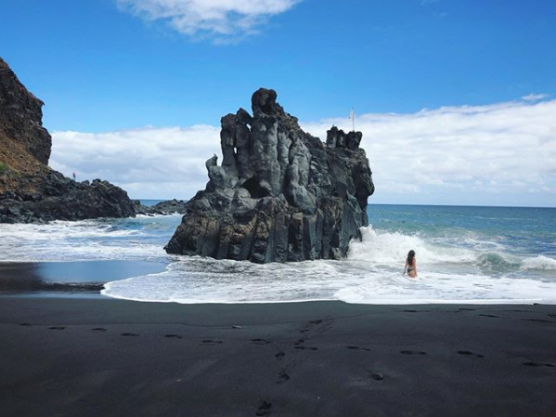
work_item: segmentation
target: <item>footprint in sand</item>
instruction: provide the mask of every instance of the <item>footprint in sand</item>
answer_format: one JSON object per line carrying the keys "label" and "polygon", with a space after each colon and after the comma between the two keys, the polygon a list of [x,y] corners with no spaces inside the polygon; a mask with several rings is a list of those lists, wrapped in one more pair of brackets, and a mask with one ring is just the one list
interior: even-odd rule
{"label": "footprint in sand", "polygon": [[278,380],[277,384],[282,384],[290,380],[290,376],[286,373],[284,369],[282,369],[279,374],[279,382]]}
{"label": "footprint in sand", "polygon": [[357,346],[347,346],[348,349],[353,350],[358,350],[371,351],[371,349]]}
{"label": "footprint in sand", "polygon": [[32,326],[32,324],[28,323],[21,323],[18,325],[23,326]]}
{"label": "footprint in sand", "polygon": [[407,355],[425,355],[428,353],[421,351],[414,351],[408,350],[404,350],[399,352],[402,354]]}
{"label": "footprint in sand", "polygon": [[131,337],[138,337],[139,335],[140,334],[130,333],[121,333],[122,336]]}
{"label": "footprint in sand", "polygon": [[381,381],[384,380],[384,375],[380,373],[371,373],[372,380],[373,379],[377,381]]}
{"label": "footprint in sand", "polygon": [[108,330],[104,328],[103,328],[93,328],[92,331],[97,331],[104,332]]}
{"label": "footprint in sand", "polygon": [[475,352],[467,351],[458,351],[457,353],[461,355],[472,356],[474,356],[478,358],[484,358],[484,355],[473,353]]}
{"label": "footprint in sand", "polygon": [[250,339],[250,341],[256,344],[262,345],[264,344],[268,344],[271,342],[267,340],[259,338],[254,338],[256,339]]}
{"label": "footprint in sand", "polygon": [[462,311],[475,311],[475,309],[469,308],[460,308],[457,310]]}
{"label": "footprint in sand", "polygon": [[66,327],[62,326],[52,326],[54,327],[49,327],[50,330],[65,330]]}
{"label": "footprint in sand", "polygon": [[271,410],[272,404],[266,401],[262,401],[256,412],[256,416],[267,416],[270,414]]}
{"label": "footprint in sand", "polygon": [[522,320],[526,321],[541,323],[556,323],[556,321],[552,320],[542,319],[533,318],[531,319],[524,319]]}
{"label": "footprint in sand", "polygon": [[182,336],[174,334],[168,334],[163,336],[166,338],[171,338],[178,339],[182,339]]}
{"label": "footprint in sand", "polygon": [[299,346],[295,346],[294,349],[301,350],[311,350],[315,351],[319,349],[315,347],[313,347]]}
{"label": "footprint in sand", "polygon": [[405,309],[407,310],[403,310],[403,312],[412,313],[428,313],[432,311],[428,310],[419,310]]}
{"label": "footprint in sand", "polygon": [[223,341],[218,340],[206,339],[208,340],[203,340],[202,343],[207,344],[223,344]]}
{"label": "footprint in sand", "polygon": [[305,326],[301,329],[298,331],[301,333],[307,333],[314,327],[312,326],[317,326],[323,323],[325,321],[322,319],[318,319],[310,321],[309,321],[305,323]]}
{"label": "footprint in sand", "polygon": [[499,318],[499,316],[486,314],[480,314],[478,315],[482,317],[495,318]]}
{"label": "footprint in sand", "polygon": [[529,361],[531,362],[524,362],[523,365],[531,367],[552,367],[550,368],[556,367],[552,364],[548,363],[540,363]]}
{"label": "footprint in sand", "polygon": [[279,352],[275,354],[275,358],[279,360],[282,360],[284,358],[285,354],[284,352]]}

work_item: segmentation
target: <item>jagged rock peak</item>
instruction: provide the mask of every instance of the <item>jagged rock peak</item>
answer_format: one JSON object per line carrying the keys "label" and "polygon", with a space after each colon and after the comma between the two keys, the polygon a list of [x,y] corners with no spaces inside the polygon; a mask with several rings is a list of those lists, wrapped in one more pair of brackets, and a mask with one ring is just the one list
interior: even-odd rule
{"label": "jagged rock peak", "polygon": [[336,126],[332,126],[332,127],[327,133],[327,146],[333,148],[346,148],[352,150],[354,150],[358,148],[362,139],[362,132],[358,132],[352,131],[346,134],[343,130],[338,129]]}
{"label": "jagged rock peak", "polygon": [[296,129],[300,129],[297,118],[285,112],[282,106],[277,103],[277,92],[271,89],[261,88],[252,95],[252,110],[254,118],[279,118],[284,123],[288,124],[290,128]]}
{"label": "jagged rock peak", "polygon": [[261,88],[252,95],[252,109],[254,117],[262,117],[267,116],[282,117],[286,115],[282,107],[276,101],[277,97],[277,93],[273,90]]}
{"label": "jagged rock peak", "polygon": [[206,162],[209,179],[205,190],[199,192],[186,205],[186,214],[166,248],[169,253],[198,255],[258,262],[279,262],[326,258],[338,259],[346,255],[351,239],[360,236],[359,228],[368,224],[366,210],[368,197],[374,190],[369,166],[364,150],[358,147],[363,135],[359,132],[346,133],[334,127],[328,133],[326,144],[300,129],[297,118],[286,113],[276,100],[276,91],[261,88],[252,95],[253,117],[241,108],[236,114],[229,114],[222,118],[221,145],[223,160],[220,166],[216,154]]}

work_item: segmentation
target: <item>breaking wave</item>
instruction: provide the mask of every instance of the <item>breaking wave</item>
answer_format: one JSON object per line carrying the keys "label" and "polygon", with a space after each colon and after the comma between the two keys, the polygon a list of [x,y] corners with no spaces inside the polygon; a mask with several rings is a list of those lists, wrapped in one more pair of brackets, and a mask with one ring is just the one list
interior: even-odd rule
{"label": "breaking wave", "polygon": [[[473,303],[556,303],[556,280],[536,279],[515,275],[525,268],[534,269],[550,267],[555,260],[545,257],[520,259],[516,256],[484,251],[493,249],[493,245],[468,240],[463,248],[432,242],[423,237],[395,232],[379,232],[369,227],[362,229],[362,240],[352,242],[348,258],[340,261],[319,260],[296,263],[259,265],[251,263],[193,257],[185,257],[168,265],[166,272],[107,283],[102,293],[111,297],[148,302],[205,303],[265,303],[339,300],[350,303],[374,304]],[[408,248],[413,248],[417,253],[419,277],[415,280],[402,275],[403,264]]]}
{"label": "breaking wave", "polygon": [[102,260],[152,260],[169,259],[162,247],[168,241],[167,237],[175,228],[182,216],[177,215],[152,217],[144,216],[132,219],[113,219],[87,220],[74,222],[68,221],[57,221],[46,224],[0,224],[0,262],[60,262]]}
{"label": "breaking wave", "polygon": [[[494,222],[478,216],[476,222],[485,221],[483,229],[471,222],[471,227],[451,227],[451,217],[441,225],[434,219],[428,228],[421,224],[409,224],[399,219],[410,209],[403,207],[395,221],[382,221],[382,227],[361,228],[362,240],[352,241],[347,259],[339,261],[320,260],[296,263],[259,265],[246,262],[166,255],[163,248],[181,220],[181,216],[143,216],[132,219],[112,219],[71,222],[58,221],[47,225],[0,225],[0,262],[144,261],[162,263],[165,272],[146,275],[152,269],[137,267],[140,275],[124,280],[114,280],[105,284],[102,293],[110,297],[141,301],[191,303],[260,303],[299,302],[317,300],[339,300],[350,303],[390,304],[439,303],[556,303],[556,249],[552,232],[547,232],[546,221],[539,222],[538,231],[522,230],[524,221],[509,231],[505,229],[484,229]],[[408,249],[416,250],[419,278],[413,279],[401,275]],[[470,221],[467,211],[463,219]],[[454,208],[445,211],[451,216]],[[389,219],[395,215],[388,211]],[[412,216],[420,209],[413,209]]]}

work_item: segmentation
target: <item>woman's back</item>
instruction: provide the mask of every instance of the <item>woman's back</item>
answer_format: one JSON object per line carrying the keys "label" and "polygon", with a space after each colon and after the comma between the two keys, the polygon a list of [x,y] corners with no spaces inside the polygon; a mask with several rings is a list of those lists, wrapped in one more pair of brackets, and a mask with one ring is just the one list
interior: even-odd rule
{"label": "woman's back", "polygon": [[406,261],[404,269],[404,274],[405,274],[407,270],[407,274],[411,277],[415,277],[418,275],[417,274],[415,252],[416,251],[410,250],[406,259]]}

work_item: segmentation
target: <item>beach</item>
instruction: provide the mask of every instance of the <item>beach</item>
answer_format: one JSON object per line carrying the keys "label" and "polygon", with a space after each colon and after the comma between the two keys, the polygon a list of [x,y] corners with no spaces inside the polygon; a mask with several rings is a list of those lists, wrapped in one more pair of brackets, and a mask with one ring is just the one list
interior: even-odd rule
{"label": "beach", "polygon": [[0,298],[0,408],[2,416],[257,416],[553,416],[556,409],[556,305],[449,305],[391,306],[351,305],[337,301],[279,304],[206,304],[144,303],[111,299],[100,296],[88,298],[26,296]]}
{"label": "beach", "polygon": [[[348,259],[265,265],[197,257],[172,257],[161,250],[180,220],[180,215],[52,223],[47,225],[0,225],[0,416],[172,416],[326,416],[425,416],[556,416],[556,259],[554,209],[409,206],[374,206],[369,212],[374,227],[362,228],[363,242],[352,242]],[[416,250],[420,277],[412,280],[400,274],[408,247]]]}
{"label": "beach", "polygon": [[556,417],[556,54],[556,0],[529,2],[455,0],[331,1],[281,0],[57,0],[2,1],[0,75],[0,417]]}

